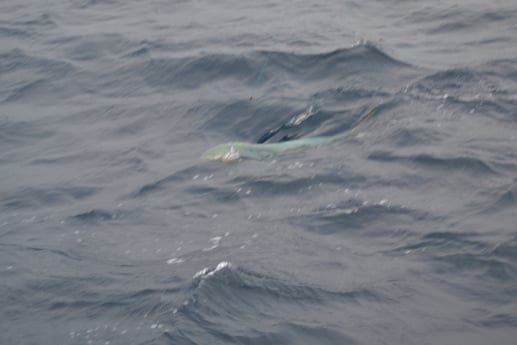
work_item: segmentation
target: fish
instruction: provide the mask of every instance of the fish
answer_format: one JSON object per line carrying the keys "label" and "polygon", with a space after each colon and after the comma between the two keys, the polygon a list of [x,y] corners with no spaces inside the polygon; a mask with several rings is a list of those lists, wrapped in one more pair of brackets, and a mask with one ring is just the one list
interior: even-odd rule
{"label": "fish", "polygon": [[237,142],[229,142],[217,145],[207,150],[201,155],[201,159],[208,160],[220,160],[225,163],[238,161],[244,159],[252,159],[259,160],[306,148],[330,143],[342,140],[355,134],[360,127],[376,113],[376,107],[361,118],[353,128],[343,133],[331,136],[320,136],[296,139],[277,143],[259,143]]}

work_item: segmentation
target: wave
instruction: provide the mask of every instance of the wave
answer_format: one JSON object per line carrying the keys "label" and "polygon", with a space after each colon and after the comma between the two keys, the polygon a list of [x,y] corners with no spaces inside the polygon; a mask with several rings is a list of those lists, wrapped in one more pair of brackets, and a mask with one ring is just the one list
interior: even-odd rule
{"label": "wave", "polygon": [[[517,104],[517,100],[512,95],[516,86],[512,87],[508,82],[512,77],[504,74],[515,67],[514,61],[502,60],[495,60],[488,64],[484,64],[474,67],[455,68],[431,73],[419,78],[408,85],[404,91],[411,99],[421,101],[435,103],[441,108],[459,110],[463,113],[471,114],[475,113],[481,116],[492,117],[499,121],[516,121],[512,111]],[[504,76],[504,83],[500,78]],[[517,78],[513,78],[516,82]]]}
{"label": "wave", "polygon": [[440,171],[446,171],[450,173],[455,173],[473,176],[497,176],[498,172],[492,168],[490,163],[486,162],[482,159],[476,157],[466,156],[462,156],[446,157],[435,154],[415,154],[405,156],[389,152],[384,152],[378,151],[370,154],[368,159],[387,162],[393,162],[409,164],[413,164],[418,167]]}
{"label": "wave", "polygon": [[288,221],[297,226],[322,235],[349,234],[358,232],[363,236],[368,236],[378,232],[385,233],[390,224],[415,224],[433,220],[436,220],[437,216],[432,215],[424,211],[390,204],[385,200],[374,203],[364,201],[353,198],[351,199],[314,210],[295,217],[287,217]]}
{"label": "wave", "polygon": [[28,209],[54,206],[87,199],[96,194],[100,189],[95,187],[79,186],[49,186],[45,188],[41,187],[27,187],[18,189],[11,194],[4,194],[0,199],[4,208],[15,209]]}
{"label": "wave", "polygon": [[[182,330],[181,339],[199,339],[199,335],[189,334],[191,322],[195,328],[201,327],[206,341],[224,341],[230,339],[244,343],[257,344],[264,340],[275,340],[280,343],[306,343],[308,338],[331,344],[355,344],[356,340],[336,326],[341,320],[330,321],[333,312],[371,303],[390,303],[391,299],[378,292],[361,287],[340,291],[331,290],[320,286],[312,286],[247,270],[222,261],[216,268],[206,268],[194,276],[189,298],[174,312],[177,327]],[[313,320],[310,315],[303,311],[313,308],[328,311],[327,320],[323,318],[318,321]],[[178,339],[178,333],[172,333],[167,336]],[[232,320],[239,320],[237,328]]]}
{"label": "wave", "polygon": [[281,84],[289,80],[299,82],[308,83],[322,80],[331,81],[337,81],[360,75],[364,78],[386,70],[409,68],[408,64],[394,59],[372,44],[365,44],[346,49],[339,49],[328,53],[312,54],[304,54],[273,51],[257,51],[239,55],[214,54],[176,59],[153,59],[131,66],[131,70],[141,74],[149,86],[157,88],[170,87],[193,89],[207,83],[213,83],[220,80],[233,79],[248,87],[256,87],[267,84],[277,83]]}
{"label": "wave", "polygon": [[0,55],[0,72],[3,81],[0,87],[0,102],[4,103],[22,101],[28,99],[32,101],[43,101],[47,103],[54,104],[57,98],[68,98],[76,95],[79,88],[71,77],[76,74],[77,69],[71,63],[59,60],[30,55],[21,49],[14,49]]}

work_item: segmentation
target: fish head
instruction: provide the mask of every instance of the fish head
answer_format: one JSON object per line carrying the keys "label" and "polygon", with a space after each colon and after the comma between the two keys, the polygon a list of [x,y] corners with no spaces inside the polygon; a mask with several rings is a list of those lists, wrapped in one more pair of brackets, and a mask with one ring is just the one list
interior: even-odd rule
{"label": "fish head", "polygon": [[239,160],[240,154],[236,147],[239,143],[225,143],[213,147],[206,151],[201,155],[201,158],[207,160],[220,160],[224,162],[233,162]]}

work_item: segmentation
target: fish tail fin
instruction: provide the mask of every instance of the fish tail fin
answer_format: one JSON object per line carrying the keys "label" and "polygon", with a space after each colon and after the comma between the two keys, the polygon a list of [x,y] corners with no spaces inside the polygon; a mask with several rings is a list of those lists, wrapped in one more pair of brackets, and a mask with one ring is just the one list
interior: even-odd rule
{"label": "fish tail fin", "polygon": [[360,118],[354,127],[344,133],[340,134],[337,135],[333,137],[333,141],[342,139],[347,138],[350,136],[354,135],[360,127],[370,119],[377,111],[377,107],[375,107],[372,109]]}

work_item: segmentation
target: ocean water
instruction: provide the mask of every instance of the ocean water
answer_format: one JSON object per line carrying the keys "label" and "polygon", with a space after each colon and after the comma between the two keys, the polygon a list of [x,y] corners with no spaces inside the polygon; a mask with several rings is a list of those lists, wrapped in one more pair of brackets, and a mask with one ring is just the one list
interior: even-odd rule
{"label": "ocean water", "polygon": [[[150,1],[92,0],[4,0],[0,6],[0,344],[469,344],[516,344],[517,331],[517,3],[513,1],[264,1],[154,0]],[[259,160],[243,160],[232,164],[199,159],[207,148],[227,141],[274,142],[346,132],[373,108],[376,114],[345,140]]]}

